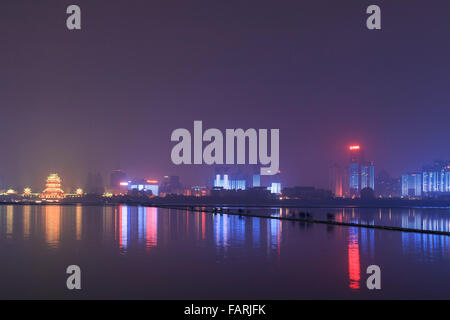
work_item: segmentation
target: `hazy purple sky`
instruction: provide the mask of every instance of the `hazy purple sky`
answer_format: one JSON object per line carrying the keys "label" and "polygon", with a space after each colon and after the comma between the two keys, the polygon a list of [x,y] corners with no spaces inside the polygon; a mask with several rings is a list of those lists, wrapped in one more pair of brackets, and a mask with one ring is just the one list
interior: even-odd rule
{"label": "hazy purple sky", "polygon": [[[438,158],[450,159],[449,109],[450,105],[450,1],[338,1],[334,0],[294,1],[213,0],[203,1],[121,1],[3,0],[0,5],[0,114],[0,171],[10,185],[29,185],[40,189],[48,172],[57,171],[67,185],[83,185],[88,171],[99,171],[105,175],[118,165],[133,176],[158,177],[167,174],[181,175],[182,182],[204,184],[211,172],[209,167],[173,166],[170,159],[170,134],[174,129],[184,127],[192,130],[193,120],[203,120],[204,126],[219,128],[280,128],[280,159],[284,182],[291,185],[327,185],[329,164],[345,158],[345,147],[353,141],[365,146],[366,156],[375,161],[377,171],[383,168],[394,175],[417,168]],[[382,31],[370,31],[365,28],[366,7],[376,3],[382,8]],[[82,8],[82,31],[66,30],[66,6],[77,3]]]}

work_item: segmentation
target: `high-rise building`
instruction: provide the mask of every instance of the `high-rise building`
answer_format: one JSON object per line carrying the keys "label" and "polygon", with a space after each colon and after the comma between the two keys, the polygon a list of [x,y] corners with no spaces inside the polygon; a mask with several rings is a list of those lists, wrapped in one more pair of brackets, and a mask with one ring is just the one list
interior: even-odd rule
{"label": "high-rise building", "polygon": [[374,179],[375,181],[374,172],[374,167],[373,162],[366,162],[361,164],[361,175],[360,173],[361,179],[361,190],[367,187],[372,188],[370,189],[374,190]]}
{"label": "high-rise building", "polygon": [[450,193],[450,161],[436,161],[433,166],[429,166],[424,168],[422,172],[422,189],[424,194],[441,193]]}
{"label": "high-rise building", "polygon": [[349,148],[350,155],[349,174],[349,191],[351,196],[358,196],[361,189],[360,172],[360,166],[363,158],[361,149],[359,145],[350,145]]}
{"label": "high-rise building", "polygon": [[422,194],[422,175],[419,173],[409,173],[411,174],[406,174],[402,175],[402,197],[420,197]]}
{"label": "high-rise building", "polygon": [[375,188],[375,174],[374,163],[369,161],[369,162],[365,160],[363,152],[360,145],[350,145],[349,148],[350,155],[349,172],[349,196],[359,196],[361,190],[368,187],[374,190]]}

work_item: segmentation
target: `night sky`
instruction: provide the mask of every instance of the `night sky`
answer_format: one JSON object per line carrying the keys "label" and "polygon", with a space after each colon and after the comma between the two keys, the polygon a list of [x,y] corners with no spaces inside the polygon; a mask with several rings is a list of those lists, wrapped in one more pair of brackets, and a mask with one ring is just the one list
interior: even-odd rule
{"label": "night sky", "polygon": [[[49,172],[58,172],[67,186],[84,185],[88,171],[101,172],[107,183],[110,170],[120,167],[132,176],[155,177],[178,174],[184,184],[205,184],[212,172],[209,166],[174,166],[170,159],[170,133],[178,127],[192,130],[193,120],[202,120],[205,128],[280,128],[280,167],[284,184],[327,186],[329,165],[346,159],[346,147],[351,143],[359,143],[364,147],[367,158],[375,161],[377,173],[383,168],[394,176],[416,169],[436,159],[450,159],[450,111],[450,1],[370,1],[330,0],[292,1],[214,0],[202,1],[72,0],[2,0],[0,6],[0,142],[1,148],[0,171],[9,186],[31,186],[40,191]],[[66,9],[69,4],[78,4],[82,11],[82,31],[69,31],[66,27]],[[371,31],[366,28],[366,7],[372,4],[380,5],[382,12],[382,31]]]}

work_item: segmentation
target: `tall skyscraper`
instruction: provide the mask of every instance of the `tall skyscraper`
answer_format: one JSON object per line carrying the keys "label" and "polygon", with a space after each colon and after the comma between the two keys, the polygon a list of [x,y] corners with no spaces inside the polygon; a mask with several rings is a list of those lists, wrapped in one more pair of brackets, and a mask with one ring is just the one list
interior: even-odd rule
{"label": "tall skyscraper", "polygon": [[360,177],[361,169],[361,164],[363,157],[361,147],[358,145],[350,145],[349,148],[350,155],[349,174],[349,191],[351,196],[358,196],[361,189],[361,181]]}
{"label": "tall skyscraper", "polygon": [[374,190],[374,179],[375,181],[374,174],[374,167],[373,162],[366,162],[361,164],[361,190],[367,187],[372,188],[370,189]]}
{"label": "tall skyscraper", "polygon": [[349,196],[359,196],[361,190],[368,187],[374,190],[375,188],[375,174],[374,163],[370,161],[365,160],[363,151],[360,145],[350,145],[349,148],[350,155],[349,172]]}

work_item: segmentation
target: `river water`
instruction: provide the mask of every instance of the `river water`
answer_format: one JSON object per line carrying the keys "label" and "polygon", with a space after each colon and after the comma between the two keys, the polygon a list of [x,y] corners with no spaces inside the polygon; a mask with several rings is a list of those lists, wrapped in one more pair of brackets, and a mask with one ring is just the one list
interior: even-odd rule
{"label": "river water", "polygon": [[[339,299],[422,298],[450,298],[450,237],[446,236],[305,223],[230,215],[148,207],[118,206],[0,205],[0,298],[117,299],[294,299],[335,298]],[[252,209],[252,213],[270,216],[288,216],[297,211],[308,211],[316,219],[325,220],[330,212],[335,221],[355,222],[368,224],[401,226],[407,228],[450,231],[450,210],[434,208],[386,209],[369,208],[296,209],[265,208]],[[369,290],[365,282],[369,276],[366,271],[369,265],[378,265],[381,270],[381,290]],[[71,264],[81,268],[81,290],[68,290],[66,269]]]}

